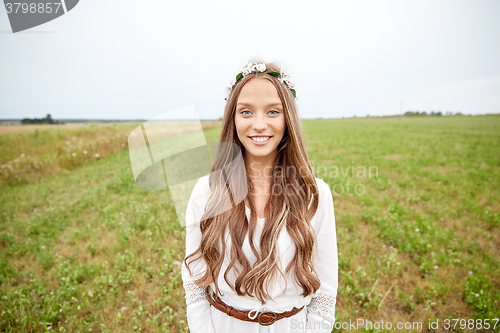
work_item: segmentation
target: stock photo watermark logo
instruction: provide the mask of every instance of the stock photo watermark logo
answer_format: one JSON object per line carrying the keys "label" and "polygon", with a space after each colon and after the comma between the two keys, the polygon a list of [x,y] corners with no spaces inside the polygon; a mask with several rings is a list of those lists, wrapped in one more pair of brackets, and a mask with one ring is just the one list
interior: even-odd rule
{"label": "stock photo watermark logo", "polygon": [[[173,201],[180,226],[186,226],[186,211],[193,212],[200,202],[206,200],[207,193],[203,193],[191,199],[191,207],[188,207],[190,197],[196,184],[200,178],[208,175],[224,188],[214,210],[207,213],[206,218],[217,216],[229,210],[244,200],[248,193],[245,172],[245,168],[242,154],[238,145],[224,142],[213,142],[207,144],[195,105],[190,105],[160,115],[140,125],[131,132],[128,139],[129,154],[135,181],[138,186],[146,189],[157,190],[169,189]],[[215,154],[224,157],[224,162],[215,167],[212,161]]]}
{"label": "stock photo watermark logo", "polygon": [[43,24],[53,20],[65,14],[74,8],[78,4],[79,0],[53,0],[49,1],[29,0],[14,1],[8,0],[4,0],[5,6],[13,33],[23,31]]}

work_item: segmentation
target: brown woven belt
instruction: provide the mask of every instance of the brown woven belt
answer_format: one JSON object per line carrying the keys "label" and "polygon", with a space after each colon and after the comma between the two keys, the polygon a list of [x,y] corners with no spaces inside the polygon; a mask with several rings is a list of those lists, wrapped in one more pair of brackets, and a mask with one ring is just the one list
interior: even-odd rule
{"label": "brown woven belt", "polygon": [[219,295],[214,295],[213,291],[208,287],[206,289],[208,299],[212,306],[213,306],[220,311],[230,316],[244,321],[257,322],[261,325],[266,326],[271,325],[278,320],[285,318],[290,317],[300,312],[305,306],[298,308],[293,308],[292,310],[280,313],[276,313],[271,311],[262,312],[254,319],[249,318],[248,314],[254,311],[245,311],[236,309],[224,303],[218,296]]}

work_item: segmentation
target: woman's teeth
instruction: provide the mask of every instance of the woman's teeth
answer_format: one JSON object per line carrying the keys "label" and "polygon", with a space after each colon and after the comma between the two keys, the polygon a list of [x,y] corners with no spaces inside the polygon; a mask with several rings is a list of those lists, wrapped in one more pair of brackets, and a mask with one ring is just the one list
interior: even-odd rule
{"label": "woman's teeth", "polygon": [[262,142],[266,141],[271,137],[251,137],[252,140],[256,142]]}

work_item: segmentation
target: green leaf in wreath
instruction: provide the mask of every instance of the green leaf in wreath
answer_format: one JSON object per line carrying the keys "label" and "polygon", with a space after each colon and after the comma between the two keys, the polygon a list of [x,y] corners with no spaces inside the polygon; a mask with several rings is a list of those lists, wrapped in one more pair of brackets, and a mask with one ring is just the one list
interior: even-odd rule
{"label": "green leaf in wreath", "polygon": [[279,72],[272,71],[274,72],[267,72],[267,74],[271,75],[277,78],[279,78],[281,76]]}
{"label": "green leaf in wreath", "polygon": [[296,93],[295,89],[290,89],[290,91],[291,91],[293,96],[294,96],[295,99],[296,97]]}
{"label": "green leaf in wreath", "polygon": [[236,77],[236,82],[237,82],[243,78],[243,73],[239,73]]}

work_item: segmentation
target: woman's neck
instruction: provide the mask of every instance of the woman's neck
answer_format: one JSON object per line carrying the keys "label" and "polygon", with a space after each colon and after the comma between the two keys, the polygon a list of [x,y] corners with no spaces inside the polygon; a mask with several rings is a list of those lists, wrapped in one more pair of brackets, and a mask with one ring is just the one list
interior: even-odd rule
{"label": "woman's neck", "polygon": [[249,155],[245,154],[244,159],[245,157],[245,162],[247,171],[249,176],[252,180],[256,180],[260,182],[270,182],[272,176],[273,170],[274,161],[275,163],[276,154],[271,154],[267,156],[257,156]]}

